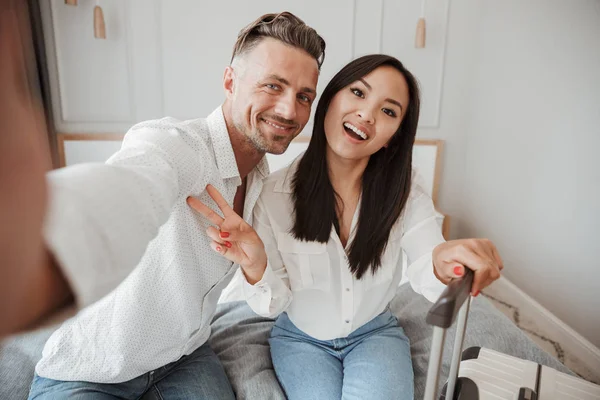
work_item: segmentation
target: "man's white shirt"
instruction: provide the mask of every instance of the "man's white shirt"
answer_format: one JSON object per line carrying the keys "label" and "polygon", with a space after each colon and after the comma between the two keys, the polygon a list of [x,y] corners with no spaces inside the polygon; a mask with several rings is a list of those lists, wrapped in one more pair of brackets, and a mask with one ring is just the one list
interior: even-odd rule
{"label": "man's white shirt", "polygon": [[[170,118],[145,122],[134,126],[125,136],[122,147],[106,164],[81,164],[55,171],[48,175],[50,202],[45,229],[46,241],[74,291],[77,304],[83,309],[54,333],[45,345],[42,358],[35,368],[38,375],[57,380],[115,383],[127,381],[190,354],[206,342],[210,334],[210,324],[220,294],[235,272],[233,264],[210,248],[210,240],[205,232],[209,222],[186,204],[187,196],[195,196],[216,211],[221,212],[205,191],[206,184],[214,185],[231,205],[241,180],[221,108],[217,108],[208,118],[180,122]],[[267,160],[263,159],[248,176],[244,213],[247,222],[252,223],[253,208],[262,190],[262,180],[269,174]]]}

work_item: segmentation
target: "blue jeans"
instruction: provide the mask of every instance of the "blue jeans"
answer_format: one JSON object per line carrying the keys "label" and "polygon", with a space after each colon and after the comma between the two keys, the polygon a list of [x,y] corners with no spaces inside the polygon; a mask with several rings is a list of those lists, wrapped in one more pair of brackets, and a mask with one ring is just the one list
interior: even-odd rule
{"label": "blue jeans", "polygon": [[41,377],[36,374],[31,387],[29,399],[71,399],[76,400],[140,399],[147,400],[194,399],[235,400],[233,390],[218,358],[206,342],[193,353],[165,366],[152,371],[126,382],[113,384],[96,383],[77,381],[58,381]]}
{"label": "blue jeans", "polygon": [[395,316],[387,310],[346,337],[325,341],[317,340],[298,329],[290,320],[286,313],[281,314],[276,321],[271,333],[270,342],[273,364],[276,375],[289,400],[346,400],[353,399],[362,400],[413,399],[413,373],[409,341]]}

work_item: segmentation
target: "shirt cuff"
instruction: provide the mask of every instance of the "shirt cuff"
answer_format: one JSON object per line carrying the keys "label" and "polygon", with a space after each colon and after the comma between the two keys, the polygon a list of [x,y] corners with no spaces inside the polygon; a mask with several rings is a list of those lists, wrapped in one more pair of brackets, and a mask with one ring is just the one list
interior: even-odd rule
{"label": "shirt cuff", "polygon": [[440,296],[446,287],[435,275],[433,268],[432,253],[431,252],[425,254],[415,261],[407,270],[407,277],[414,291],[421,294],[431,302],[434,303],[438,300]]}
{"label": "shirt cuff", "polygon": [[269,315],[272,298],[272,291],[273,283],[278,279],[274,273],[268,261],[263,276],[260,281],[257,282],[253,285],[248,282],[242,270],[243,280],[243,290],[246,301],[250,304],[257,307],[255,310],[259,315]]}

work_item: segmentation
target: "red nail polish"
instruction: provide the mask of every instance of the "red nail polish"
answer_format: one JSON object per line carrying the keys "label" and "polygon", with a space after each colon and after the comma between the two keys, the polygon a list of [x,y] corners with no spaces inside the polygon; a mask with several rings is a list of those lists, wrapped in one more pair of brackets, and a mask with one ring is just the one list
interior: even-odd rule
{"label": "red nail polish", "polygon": [[226,240],[225,245],[227,248],[231,248],[232,246],[233,245],[229,242],[227,241]]}
{"label": "red nail polish", "polygon": [[477,297],[479,295],[480,291],[478,289],[473,295],[473,297]]}
{"label": "red nail polish", "polygon": [[464,274],[463,269],[461,266],[458,266],[454,267],[454,274],[458,276],[462,276]]}
{"label": "red nail polish", "polygon": [[221,232],[220,235],[223,238],[227,238],[231,235],[227,232]]}
{"label": "red nail polish", "polygon": [[219,253],[221,250],[222,250],[220,246],[217,246],[216,249]]}

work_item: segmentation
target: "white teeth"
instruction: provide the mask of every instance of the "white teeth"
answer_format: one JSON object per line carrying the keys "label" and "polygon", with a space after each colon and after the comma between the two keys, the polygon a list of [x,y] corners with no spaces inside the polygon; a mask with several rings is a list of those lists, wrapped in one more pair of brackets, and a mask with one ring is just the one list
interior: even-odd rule
{"label": "white teeth", "polygon": [[350,129],[358,135],[363,139],[365,140],[368,139],[368,136],[362,131],[350,123],[346,122],[345,121],[344,126]]}
{"label": "white teeth", "polygon": [[280,126],[276,124],[266,120],[262,120],[266,123],[278,129],[284,130],[288,128],[281,126]]}

